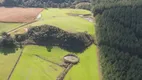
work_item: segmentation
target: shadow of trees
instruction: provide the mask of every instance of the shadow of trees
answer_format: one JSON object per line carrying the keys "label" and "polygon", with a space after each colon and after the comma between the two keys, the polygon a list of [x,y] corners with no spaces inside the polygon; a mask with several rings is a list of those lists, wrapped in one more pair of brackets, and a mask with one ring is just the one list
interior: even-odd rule
{"label": "shadow of trees", "polygon": [[0,48],[0,54],[9,55],[7,54],[12,54],[16,52],[17,48]]}

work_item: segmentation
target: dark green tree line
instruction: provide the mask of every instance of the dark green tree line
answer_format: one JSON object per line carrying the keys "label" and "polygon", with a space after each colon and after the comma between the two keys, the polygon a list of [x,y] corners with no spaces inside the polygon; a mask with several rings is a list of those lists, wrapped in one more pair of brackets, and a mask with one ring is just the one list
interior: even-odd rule
{"label": "dark green tree line", "polygon": [[75,5],[81,2],[90,2],[90,0],[5,0],[2,2],[0,2],[0,6],[13,7],[43,7],[41,8],[53,7],[60,8],[71,7],[75,8]]}
{"label": "dark green tree line", "polygon": [[142,1],[140,0],[92,0],[93,13],[96,20],[95,31],[96,29],[96,40],[99,47],[100,57],[101,67],[103,76],[103,80],[141,80],[142,78],[142,14],[141,16],[142,10]]}
{"label": "dark green tree line", "polygon": [[50,7],[70,7],[71,5],[75,0],[4,0],[4,3],[3,1],[2,6],[11,7],[45,7],[43,8]]}

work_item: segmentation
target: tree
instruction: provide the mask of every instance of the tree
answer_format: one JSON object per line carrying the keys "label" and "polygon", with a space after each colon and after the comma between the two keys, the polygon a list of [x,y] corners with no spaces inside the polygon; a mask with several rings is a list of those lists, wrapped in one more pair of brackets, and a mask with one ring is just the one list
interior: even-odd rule
{"label": "tree", "polygon": [[22,46],[22,42],[26,40],[27,39],[26,34],[16,34],[15,36],[15,40],[20,43],[20,48],[24,47]]}
{"label": "tree", "polygon": [[6,32],[3,32],[2,35],[2,40],[1,38],[0,43],[1,47],[6,48],[11,48],[15,47],[15,43],[14,39],[10,36],[11,35],[6,33]]}

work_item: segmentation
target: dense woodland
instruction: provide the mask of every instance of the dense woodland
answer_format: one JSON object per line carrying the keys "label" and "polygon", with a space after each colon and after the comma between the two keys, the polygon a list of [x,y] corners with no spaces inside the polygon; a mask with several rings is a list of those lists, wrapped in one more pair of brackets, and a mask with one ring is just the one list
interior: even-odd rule
{"label": "dense woodland", "polygon": [[140,0],[92,0],[93,10],[94,16],[96,20],[96,39],[99,49],[100,59],[102,72],[103,80],[141,80],[142,78],[142,14],[141,16],[142,10],[142,1]]}
{"label": "dense woodland", "polygon": [[[0,3],[1,6],[12,7],[37,7],[48,8],[48,7],[63,8],[68,7],[75,8],[76,5],[83,2],[86,3],[90,3],[90,0],[5,0],[1,1],[1,5]],[[77,7],[80,8],[85,8],[83,7]],[[85,4],[80,4],[83,5]],[[86,7],[86,4],[85,5]]]}
{"label": "dense woodland", "polygon": [[32,28],[26,33],[27,37],[27,41],[28,40],[32,41],[38,45],[47,46],[59,46],[61,48],[71,52],[82,52],[94,42],[93,37],[90,35],[84,32],[83,33],[77,32],[79,33],[70,33],[54,26],[47,25],[44,25],[40,26],[36,26]]}
{"label": "dense woodland", "polygon": [[11,34],[8,34],[5,32],[2,33],[2,38],[0,40],[0,48],[15,48],[19,47],[22,48],[22,45],[28,45],[32,44],[35,45],[39,45],[48,47],[57,46],[68,51],[77,53],[82,52],[92,44],[94,43],[94,38],[90,35],[85,32],[79,33],[81,32],[75,33],[70,33],[54,26],[46,25],[43,25],[39,26],[34,26],[33,28],[29,29],[27,33],[23,34],[16,34],[14,38],[9,35]]}

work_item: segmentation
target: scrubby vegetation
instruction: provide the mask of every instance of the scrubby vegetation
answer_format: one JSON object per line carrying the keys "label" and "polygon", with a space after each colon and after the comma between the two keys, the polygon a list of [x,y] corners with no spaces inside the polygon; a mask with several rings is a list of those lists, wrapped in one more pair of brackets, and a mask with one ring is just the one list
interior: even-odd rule
{"label": "scrubby vegetation", "polygon": [[103,76],[103,80],[141,80],[142,78],[142,34],[142,27],[141,29],[142,23],[141,24],[142,18],[142,14],[141,16],[142,10],[142,4],[141,0],[96,0],[92,0],[93,6],[94,7],[93,11],[96,21],[96,40],[99,47],[100,59],[101,63],[101,67]]}
{"label": "scrubby vegetation", "polygon": [[29,30],[26,34],[27,35],[22,36],[24,35],[19,36],[21,35],[17,35],[20,37],[16,37],[16,40],[19,41],[24,41],[25,37],[26,36],[28,40],[27,39],[25,43],[28,44],[30,43],[28,41],[30,40],[31,43],[32,40],[35,44],[39,45],[48,46],[58,46],[66,50],[73,52],[82,52],[94,42],[93,37],[90,35],[84,32],[85,33],[70,33],[56,27],[47,25],[43,25],[41,26],[37,26],[30,29]]}

